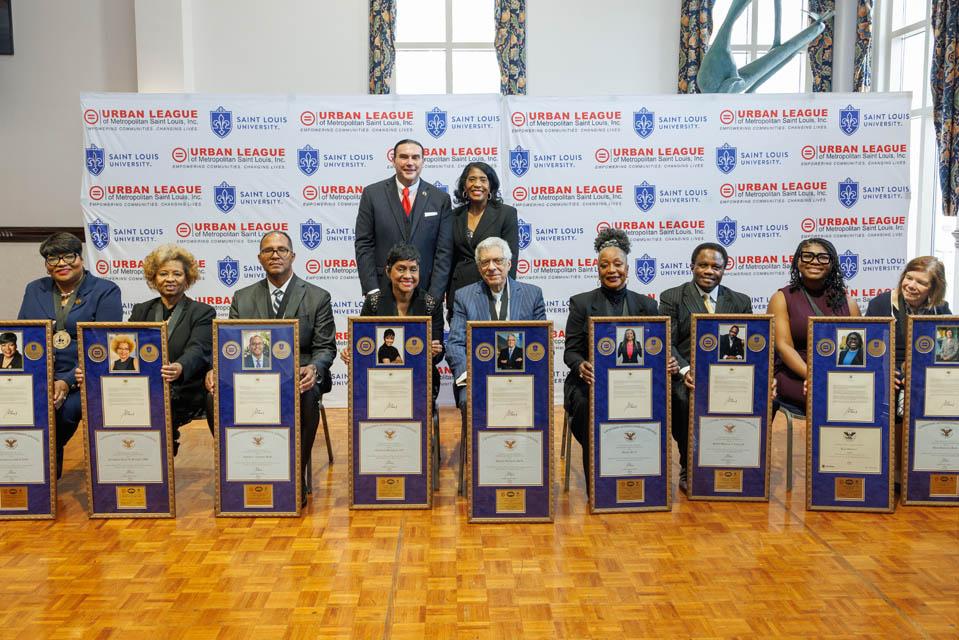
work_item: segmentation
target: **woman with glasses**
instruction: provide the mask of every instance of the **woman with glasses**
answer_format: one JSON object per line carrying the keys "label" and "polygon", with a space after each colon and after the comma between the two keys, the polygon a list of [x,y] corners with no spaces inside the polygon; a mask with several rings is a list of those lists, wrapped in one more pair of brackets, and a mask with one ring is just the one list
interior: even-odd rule
{"label": "woman with glasses", "polygon": [[78,363],[77,342],[77,322],[117,322],[122,320],[122,308],[120,290],[114,283],[94,276],[86,270],[81,256],[82,242],[70,233],[54,233],[41,244],[39,251],[44,258],[48,276],[28,283],[17,319],[54,321],[53,349],[55,361],[53,399],[56,415],[57,478],[62,476],[63,449],[76,430],[81,417],[81,401],[75,373]]}
{"label": "woman with glasses", "polygon": [[854,300],[847,295],[836,249],[829,241],[819,238],[809,238],[800,243],[792,259],[790,271],[790,284],[776,291],[770,300],[767,313],[774,315],[776,360],[774,370],[780,400],[805,413],[805,398],[803,384],[807,376],[806,358],[808,346],[808,318],[812,316],[861,316],[860,311]]}

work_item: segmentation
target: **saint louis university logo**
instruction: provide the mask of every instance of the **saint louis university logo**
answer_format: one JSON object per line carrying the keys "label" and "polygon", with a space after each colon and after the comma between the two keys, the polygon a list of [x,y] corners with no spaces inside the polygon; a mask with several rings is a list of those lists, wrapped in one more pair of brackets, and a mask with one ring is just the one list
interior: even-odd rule
{"label": "saint louis university logo", "polygon": [[532,229],[531,224],[522,219],[518,219],[518,248],[524,250],[530,246],[532,239]]}
{"label": "saint louis university logo", "polygon": [[311,218],[305,222],[300,224],[300,233],[301,241],[307,249],[314,250],[322,243],[322,224],[315,221]]}
{"label": "saint louis university logo", "polygon": [[90,240],[97,249],[101,251],[107,247],[110,241],[109,225],[98,219],[88,225],[88,228]]}
{"label": "saint louis university logo", "polygon": [[516,177],[521,177],[528,172],[530,165],[530,154],[528,149],[524,149],[518,145],[515,149],[509,151],[509,164],[510,170]]}
{"label": "saint louis university logo", "polygon": [[221,105],[215,110],[210,112],[210,124],[212,132],[220,138],[224,138],[230,134],[233,128],[232,117],[232,111],[225,110]]}
{"label": "saint louis university logo", "polygon": [[85,164],[88,171],[94,176],[99,176],[105,167],[105,153],[104,149],[93,144],[85,150]]}
{"label": "saint louis university logo", "polygon": [[634,130],[640,137],[644,139],[649,137],[655,128],[655,112],[648,111],[645,107],[638,111],[633,112],[633,126]]}
{"label": "saint louis university logo", "polygon": [[845,108],[840,110],[839,126],[841,131],[848,136],[850,136],[858,130],[860,123],[860,110],[849,105]]}
{"label": "saint louis university logo", "polygon": [[638,279],[644,284],[649,284],[655,279],[657,272],[657,259],[652,257],[645,253],[642,257],[636,259],[635,264],[635,271]]}
{"label": "saint louis university logo", "polygon": [[435,107],[426,113],[425,120],[426,131],[434,138],[439,138],[447,131],[448,123],[447,112],[439,109],[439,107]]}
{"label": "saint louis university logo", "polygon": [[441,181],[437,180],[434,184],[435,187],[444,193],[449,193],[449,185],[445,184],[444,185]]}
{"label": "saint louis university logo", "polygon": [[656,199],[656,186],[645,181],[638,185],[634,185],[634,201],[637,207],[643,212],[647,212],[655,205]]}
{"label": "saint louis university logo", "polygon": [[724,143],[721,147],[716,147],[716,166],[722,173],[727,174],[731,173],[737,165],[738,157],[736,147],[732,147],[728,143]]}
{"label": "saint louis university logo", "polygon": [[859,183],[849,178],[839,183],[837,193],[840,204],[846,208],[850,208],[858,202],[859,196]]}
{"label": "saint louis university logo", "polygon": [[716,236],[719,243],[725,247],[729,247],[736,241],[738,234],[738,228],[737,221],[726,216],[716,222]]}
{"label": "saint louis university logo", "polygon": [[224,181],[219,185],[214,185],[214,202],[217,209],[224,213],[228,213],[235,208],[236,200],[236,190],[235,186],[229,185]]}
{"label": "saint louis university logo", "polygon": [[225,258],[217,261],[217,272],[219,281],[227,287],[231,287],[237,283],[239,279],[239,261],[227,256]]}
{"label": "saint louis university logo", "polygon": [[859,268],[859,255],[850,251],[852,250],[848,250],[839,256],[839,268],[845,279],[852,279],[857,275]]}
{"label": "saint louis university logo", "polygon": [[300,171],[307,176],[311,176],[317,171],[319,164],[319,150],[312,148],[308,143],[305,147],[297,149],[297,165]]}

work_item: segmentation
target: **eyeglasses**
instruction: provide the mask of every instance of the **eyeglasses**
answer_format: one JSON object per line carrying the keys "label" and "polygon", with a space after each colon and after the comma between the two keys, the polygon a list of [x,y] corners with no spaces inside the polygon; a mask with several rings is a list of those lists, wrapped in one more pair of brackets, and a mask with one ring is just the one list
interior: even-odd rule
{"label": "eyeglasses", "polygon": [[805,264],[810,264],[815,262],[821,265],[825,265],[831,263],[831,256],[827,253],[816,253],[804,251],[800,253],[800,260]]}
{"label": "eyeglasses", "polygon": [[479,264],[481,268],[485,268],[492,264],[496,265],[498,267],[502,267],[507,262],[505,258],[500,257],[496,258],[488,259],[481,260]]}
{"label": "eyeglasses", "polygon": [[265,257],[270,257],[274,254],[276,254],[283,258],[287,257],[291,254],[291,250],[286,247],[280,247],[278,248],[264,248],[259,251],[259,255]]}
{"label": "eyeglasses", "polygon": [[71,252],[59,255],[46,256],[45,261],[46,265],[53,267],[57,266],[61,261],[67,265],[71,265],[75,263],[80,256],[76,253]]}

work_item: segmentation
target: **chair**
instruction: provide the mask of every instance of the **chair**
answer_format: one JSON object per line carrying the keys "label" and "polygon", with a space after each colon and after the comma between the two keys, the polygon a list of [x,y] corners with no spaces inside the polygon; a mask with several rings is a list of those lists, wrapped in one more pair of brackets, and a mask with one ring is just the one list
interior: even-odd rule
{"label": "chair", "polygon": [[467,416],[465,407],[461,409],[461,415],[462,419],[461,424],[460,452],[459,469],[458,495],[464,495],[465,473],[465,467],[467,455],[467,441],[466,437],[467,433]]}
{"label": "chair", "polygon": [[563,428],[563,442],[561,446],[561,455],[565,451],[565,467],[564,494],[569,492],[570,464],[572,437],[572,433],[570,425],[571,418],[564,407]]}
{"label": "chair", "polygon": [[[329,463],[332,464],[334,459],[333,456],[328,421],[324,406],[321,399],[319,406],[321,421],[323,428],[328,455]],[[308,495],[312,495],[312,452],[307,452],[304,473],[305,471],[305,480],[304,485]]]}
{"label": "chair", "polygon": [[805,421],[806,417],[802,409],[778,399],[773,401],[773,417],[777,411],[782,412],[786,419],[787,429],[786,464],[786,487],[787,491],[792,491],[793,461],[793,421],[797,419]]}
{"label": "chair", "polygon": [[438,479],[440,464],[439,437],[439,415],[436,407],[434,403],[432,418],[432,454],[431,458],[432,470],[432,487],[434,492],[438,491],[439,487],[439,483]]}

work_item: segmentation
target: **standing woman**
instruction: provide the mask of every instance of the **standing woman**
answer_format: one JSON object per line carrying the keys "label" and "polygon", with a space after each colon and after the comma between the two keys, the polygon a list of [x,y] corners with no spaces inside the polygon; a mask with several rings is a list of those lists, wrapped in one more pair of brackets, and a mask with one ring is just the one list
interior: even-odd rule
{"label": "standing woman", "polygon": [[48,276],[32,281],[26,286],[18,318],[22,320],[54,320],[54,373],[53,400],[55,409],[57,477],[62,475],[63,451],[66,444],[76,431],[81,415],[81,398],[75,372],[78,364],[77,341],[77,322],[118,322],[122,320],[122,307],[120,291],[115,283],[96,277],[83,268],[82,243],[72,234],[61,232],[49,236],[41,245],[39,251],[44,260]]}
{"label": "standing woman", "polygon": [[454,199],[459,206],[453,210],[453,241],[454,245],[452,274],[446,304],[451,318],[455,293],[459,288],[480,281],[479,270],[474,260],[476,245],[490,237],[499,237],[507,242],[513,257],[509,278],[515,279],[519,253],[518,240],[518,222],[516,208],[503,204],[499,192],[500,182],[493,168],[485,162],[474,162],[467,165],[460,176],[454,194]]}

